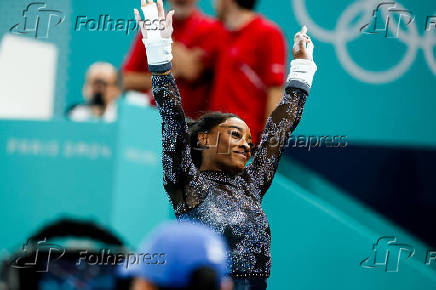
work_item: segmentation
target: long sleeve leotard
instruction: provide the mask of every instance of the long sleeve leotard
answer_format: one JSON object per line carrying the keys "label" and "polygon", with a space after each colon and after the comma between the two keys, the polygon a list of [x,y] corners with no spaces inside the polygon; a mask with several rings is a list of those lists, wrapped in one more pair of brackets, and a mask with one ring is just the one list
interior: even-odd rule
{"label": "long sleeve leotard", "polygon": [[265,214],[261,207],[262,200],[273,180],[284,146],[300,120],[309,89],[305,83],[293,80],[287,83],[284,95],[279,104],[268,119],[259,145],[250,163],[238,174],[219,171],[200,171],[194,164],[191,157],[191,147],[188,140],[188,129],[181,103],[181,99],[173,75],[153,75],[152,80],[153,92],[162,120],[162,142],[163,150],[162,161],[163,165],[164,187],[172,204],[177,218],[193,220],[203,223],[220,233],[226,238],[230,251],[231,273],[233,277],[269,277],[271,266],[271,256],[270,252],[271,238],[270,228]]}

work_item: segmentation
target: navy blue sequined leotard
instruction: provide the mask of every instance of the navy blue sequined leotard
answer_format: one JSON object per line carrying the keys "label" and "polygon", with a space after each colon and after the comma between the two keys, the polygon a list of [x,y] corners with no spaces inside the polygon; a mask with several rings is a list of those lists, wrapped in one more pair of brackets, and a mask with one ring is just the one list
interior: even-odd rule
{"label": "navy blue sequined leotard", "polygon": [[226,239],[230,249],[232,277],[269,277],[271,265],[271,257],[270,253],[271,237],[270,228],[265,214],[261,207],[262,198],[272,182],[284,145],[299,122],[306,99],[309,86],[297,81],[292,81],[288,84],[283,98],[268,120],[259,145],[250,164],[237,174],[218,171],[199,171],[195,166],[191,158],[191,150],[188,139],[188,129],[181,103],[181,99],[173,77],[170,73],[169,75],[152,75],[153,93],[157,103],[162,120],[162,133],[164,186],[175,211],[177,218],[194,220],[202,223],[221,233]]}

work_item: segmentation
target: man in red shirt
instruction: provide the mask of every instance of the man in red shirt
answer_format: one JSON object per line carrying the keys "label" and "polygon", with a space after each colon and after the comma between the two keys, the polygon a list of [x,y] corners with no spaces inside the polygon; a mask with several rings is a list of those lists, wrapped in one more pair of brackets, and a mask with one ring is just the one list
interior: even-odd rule
{"label": "man in red shirt", "polygon": [[221,53],[216,66],[216,74],[213,92],[210,102],[209,111],[215,111],[230,112],[236,114],[244,120],[250,128],[254,143],[258,143],[267,118],[277,105],[283,95],[283,86],[285,79],[285,64],[287,49],[283,34],[277,25],[266,19],[253,11],[257,0],[217,0],[215,9],[219,18],[230,32],[225,40],[226,44]]}
{"label": "man in red shirt", "polygon": [[[174,29],[173,36],[173,71],[182,99],[182,105],[186,115],[191,118],[195,119],[206,112],[213,82],[214,68],[220,48],[224,44],[223,40],[225,33],[223,28],[219,21],[205,15],[197,9],[197,4],[198,0],[169,0],[170,4],[175,11],[173,25]],[[151,97],[151,75],[148,69],[146,51],[142,42],[142,34],[138,33],[133,46],[123,66],[124,89],[129,90],[135,90],[149,93]],[[154,98],[150,102],[155,105]]]}

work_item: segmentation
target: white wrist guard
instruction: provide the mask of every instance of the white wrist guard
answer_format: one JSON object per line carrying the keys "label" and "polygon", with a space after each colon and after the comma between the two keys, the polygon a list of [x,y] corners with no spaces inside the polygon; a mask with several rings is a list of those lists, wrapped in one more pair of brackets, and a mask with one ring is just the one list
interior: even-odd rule
{"label": "white wrist guard", "polygon": [[143,38],[143,42],[145,46],[146,50],[147,60],[149,65],[160,65],[168,63],[173,59],[171,47],[172,42],[172,38],[164,38],[160,37],[159,39],[153,39]]}
{"label": "white wrist guard", "polygon": [[291,63],[290,72],[287,80],[288,82],[291,80],[296,80],[301,81],[305,83],[309,86],[309,89],[312,85],[313,77],[317,69],[316,65],[313,61],[305,59],[296,59],[291,61]]}

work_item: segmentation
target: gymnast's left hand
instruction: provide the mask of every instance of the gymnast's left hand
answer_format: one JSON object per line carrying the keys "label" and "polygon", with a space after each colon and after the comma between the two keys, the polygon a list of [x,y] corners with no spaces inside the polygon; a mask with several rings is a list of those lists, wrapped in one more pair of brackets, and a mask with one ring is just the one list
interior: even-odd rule
{"label": "gymnast's left hand", "polygon": [[157,4],[152,0],[141,0],[141,9],[144,15],[144,20],[142,20],[138,10],[134,8],[134,13],[136,21],[142,32],[143,38],[143,42],[146,48],[147,58],[149,66],[158,66],[164,64],[170,63],[173,57],[171,48],[172,40],[171,38],[173,30],[173,20],[174,10],[170,11],[165,17],[165,13],[162,0],[157,0]]}
{"label": "gymnast's left hand", "polygon": [[314,75],[317,70],[317,66],[313,60],[313,54],[314,46],[312,41],[307,34],[307,27],[303,26],[301,30],[295,34],[293,47],[292,52],[294,58],[291,62],[290,72],[288,77],[288,81],[293,80],[297,80],[306,83],[309,89],[312,85]]}
{"label": "gymnast's left hand", "polygon": [[301,30],[295,34],[293,47],[292,52],[294,59],[306,59],[312,61],[313,61],[313,55],[314,45],[311,39],[307,34],[307,27],[303,26]]}

